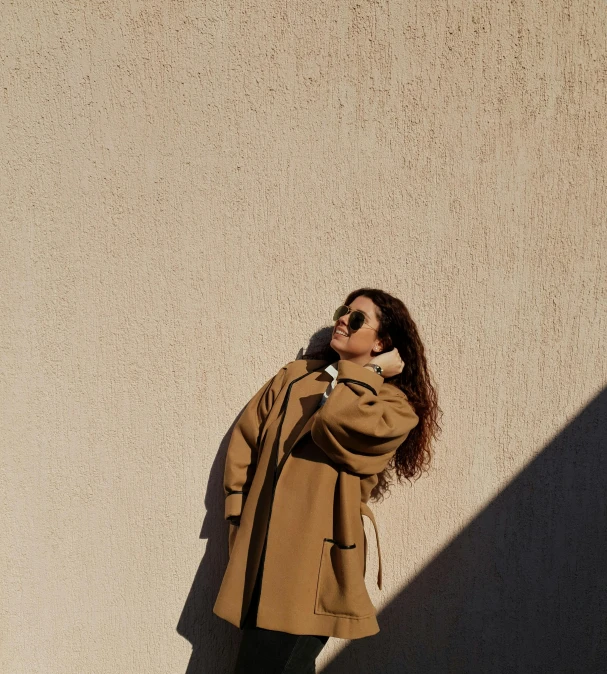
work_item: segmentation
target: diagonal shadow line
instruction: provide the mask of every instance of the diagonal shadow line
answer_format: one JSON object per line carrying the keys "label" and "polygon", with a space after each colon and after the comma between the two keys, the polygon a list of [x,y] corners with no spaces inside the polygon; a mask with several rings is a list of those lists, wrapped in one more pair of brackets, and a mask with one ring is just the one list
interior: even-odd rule
{"label": "diagonal shadow line", "polygon": [[371,637],[353,641],[323,670],[323,674],[353,674],[375,672],[386,674],[605,674],[607,668],[607,396],[606,388],[508,485],[378,616],[381,632]]}

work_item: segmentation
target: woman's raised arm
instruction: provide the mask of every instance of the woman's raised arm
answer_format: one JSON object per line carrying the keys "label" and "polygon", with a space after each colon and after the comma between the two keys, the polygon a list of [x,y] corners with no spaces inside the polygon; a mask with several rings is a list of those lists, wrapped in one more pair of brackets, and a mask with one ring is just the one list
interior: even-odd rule
{"label": "woman's raised arm", "polygon": [[339,360],[335,387],[324,404],[317,412],[311,428],[312,440],[336,463],[344,465],[352,472],[368,475],[380,473],[384,469],[395,452],[420,420],[403,392],[393,386],[381,388],[385,378],[371,370],[351,361]]}

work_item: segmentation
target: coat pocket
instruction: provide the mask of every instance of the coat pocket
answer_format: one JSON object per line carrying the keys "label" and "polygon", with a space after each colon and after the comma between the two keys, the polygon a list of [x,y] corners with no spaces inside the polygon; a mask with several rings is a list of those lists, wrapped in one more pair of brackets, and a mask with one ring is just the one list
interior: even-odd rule
{"label": "coat pocket", "polygon": [[315,613],[350,618],[365,618],[376,614],[375,609],[368,594],[365,583],[358,549],[355,544],[349,545],[342,544],[326,537],[323,542],[317,587],[315,606]]}

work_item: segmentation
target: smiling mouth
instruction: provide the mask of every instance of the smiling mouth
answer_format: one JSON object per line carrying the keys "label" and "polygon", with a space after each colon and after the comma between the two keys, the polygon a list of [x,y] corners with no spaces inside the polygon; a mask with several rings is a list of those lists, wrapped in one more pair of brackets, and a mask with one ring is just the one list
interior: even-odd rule
{"label": "smiling mouth", "polygon": [[344,332],[338,332],[336,329],[334,332],[334,336],[340,335],[338,336],[343,336],[347,337],[349,335],[342,333]]}

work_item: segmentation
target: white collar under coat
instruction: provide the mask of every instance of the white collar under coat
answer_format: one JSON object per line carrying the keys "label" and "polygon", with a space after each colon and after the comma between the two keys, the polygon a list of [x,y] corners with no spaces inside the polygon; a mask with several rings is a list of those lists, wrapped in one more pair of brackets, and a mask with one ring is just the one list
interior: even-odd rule
{"label": "white collar under coat", "polygon": [[338,361],[329,364],[324,370],[332,377],[332,380],[325,391],[321,400],[319,404],[319,409],[325,403],[329,395],[333,389],[335,385],[335,381],[338,373],[337,367]]}

